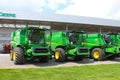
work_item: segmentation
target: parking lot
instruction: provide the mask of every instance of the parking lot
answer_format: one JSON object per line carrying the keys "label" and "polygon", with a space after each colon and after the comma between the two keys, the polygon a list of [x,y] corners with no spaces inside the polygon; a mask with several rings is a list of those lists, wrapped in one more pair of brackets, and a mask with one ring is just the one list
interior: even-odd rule
{"label": "parking lot", "polygon": [[109,61],[111,60],[99,61],[95,61],[92,59],[86,59],[88,58],[81,60],[83,61],[69,61],[62,63],[55,62],[54,59],[53,59],[46,63],[40,63],[36,61],[36,62],[29,63],[31,62],[29,62],[25,64],[19,65],[14,65],[13,61],[10,61],[9,54],[0,54],[0,68],[33,68],[48,67],[53,67],[68,66],[77,66],[92,65],[107,64],[109,64],[120,63],[120,58],[116,58],[115,60]]}

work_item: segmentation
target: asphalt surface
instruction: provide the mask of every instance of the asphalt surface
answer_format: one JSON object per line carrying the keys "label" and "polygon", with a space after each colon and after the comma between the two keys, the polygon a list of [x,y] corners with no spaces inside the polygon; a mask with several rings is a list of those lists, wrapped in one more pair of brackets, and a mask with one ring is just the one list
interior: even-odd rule
{"label": "asphalt surface", "polygon": [[92,65],[107,64],[112,64],[116,63],[120,64],[120,58],[116,58],[115,60],[111,60],[110,62],[110,60],[102,61],[95,61],[92,59],[86,59],[88,58],[81,60],[83,61],[69,61],[62,63],[55,62],[54,59],[50,60],[48,61],[50,62],[45,63],[41,63],[37,61],[30,63],[32,62],[29,62],[25,64],[20,65],[16,65],[13,63],[14,62],[10,60],[9,54],[0,54],[0,68],[36,68],[49,67],[53,67],[68,66],[77,66]]}

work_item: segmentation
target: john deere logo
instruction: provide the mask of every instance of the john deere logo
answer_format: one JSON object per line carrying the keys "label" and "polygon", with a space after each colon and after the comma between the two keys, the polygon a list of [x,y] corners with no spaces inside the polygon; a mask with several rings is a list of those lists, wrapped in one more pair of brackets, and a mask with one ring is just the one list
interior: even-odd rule
{"label": "john deere logo", "polygon": [[0,17],[16,17],[16,14],[8,13],[6,13],[0,12]]}

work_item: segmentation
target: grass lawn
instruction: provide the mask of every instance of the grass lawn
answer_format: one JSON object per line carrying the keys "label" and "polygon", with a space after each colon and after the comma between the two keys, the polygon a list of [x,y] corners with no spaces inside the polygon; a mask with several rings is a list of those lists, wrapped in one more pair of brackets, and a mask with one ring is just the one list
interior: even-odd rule
{"label": "grass lawn", "polygon": [[66,67],[50,68],[36,68],[32,69],[34,68],[24,69],[0,69],[0,80],[120,80],[120,64],[109,64],[107,65],[96,65],[80,66]]}

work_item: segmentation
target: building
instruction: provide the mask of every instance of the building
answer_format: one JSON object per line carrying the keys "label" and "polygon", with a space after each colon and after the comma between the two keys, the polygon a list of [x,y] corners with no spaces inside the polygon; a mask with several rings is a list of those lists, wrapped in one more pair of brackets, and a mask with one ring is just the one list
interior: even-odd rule
{"label": "building", "polygon": [[23,27],[27,27],[28,25],[39,26],[37,27],[43,26],[47,26],[47,27],[51,26],[51,29],[54,30],[83,30],[87,32],[120,32],[120,21],[118,20],[103,19],[99,18],[86,17],[80,16],[65,15],[53,14],[42,14],[26,13],[12,13],[0,12],[0,44],[2,44],[9,43],[10,41],[10,36],[11,32],[19,28]]}

